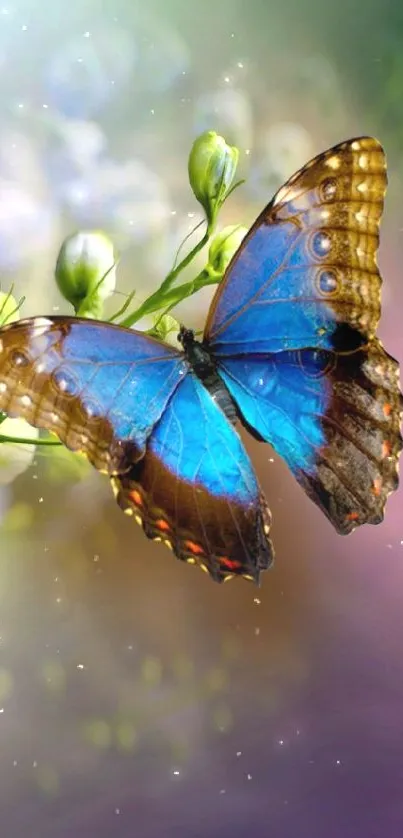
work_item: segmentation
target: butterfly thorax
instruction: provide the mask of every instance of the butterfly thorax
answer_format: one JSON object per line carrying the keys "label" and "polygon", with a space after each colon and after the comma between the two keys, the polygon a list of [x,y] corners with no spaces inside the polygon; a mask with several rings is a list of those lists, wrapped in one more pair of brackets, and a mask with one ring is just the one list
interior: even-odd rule
{"label": "butterfly thorax", "polygon": [[235,404],[223,381],[218,373],[215,361],[207,347],[202,343],[196,340],[193,331],[182,326],[178,335],[178,340],[182,345],[186,359],[192,368],[195,374],[202,382],[214,400],[225,414],[228,420],[234,424],[237,418],[237,413]]}

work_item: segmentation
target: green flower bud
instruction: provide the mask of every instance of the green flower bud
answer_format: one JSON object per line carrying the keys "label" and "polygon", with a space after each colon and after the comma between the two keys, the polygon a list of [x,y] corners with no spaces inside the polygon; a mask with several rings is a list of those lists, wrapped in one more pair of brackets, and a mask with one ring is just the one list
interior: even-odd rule
{"label": "green flower bud", "polygon": [[76,314],[86,317],[98,317],[102,315],[103,303],[114,291],[116,284],[116,256],[113,244],[109,238],[101,231],[81,231],[66,238],[61,247],[56,264],[55,276],[58,287],[62,294],[74,307]]}
{"label": "green flower bud", "polygon": [[237,251],[248,230],[247,228],[240,225],[232,225],[226,227],[213,238],[209,249],[208,270],[221,275],[224,274],[232,258]]}
{"label": "green flower bud", "polygon": [[180,329],[180,325],[176,319],[167,313],[166,315],[161,316],[157,315],[153,329],[154,336],[164,341],[169,340],[170,335],[175,335],[174,345],[177,346],[176,337]]}
{"label": "green flower bud", "polygon": [[0,292],[0,327],[12,322],[19,320],[19,305],[11,293]]}
{"label": "green flower bud", "polygon": [[199,136],[195,141],[191,150],[188,163],[189,180],[195,196],[204,208],[209,225],[214,221],[218,211],[228,193],[234,178],[238,161],[239,153],[237,148],[227,145],[224,139],[213,131],[207,131]]}

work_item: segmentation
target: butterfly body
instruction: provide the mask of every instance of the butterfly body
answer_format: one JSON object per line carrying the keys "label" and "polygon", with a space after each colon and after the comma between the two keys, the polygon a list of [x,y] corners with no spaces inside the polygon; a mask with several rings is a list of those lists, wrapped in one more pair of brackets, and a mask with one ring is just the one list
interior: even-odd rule
{"label": "butterfly body", "polygon": [[185,357],[193,371],[206,388],[213,399],[219,406],[229,421],[234,425],[237,418],[237,411],[235,402],[232,398],[229,391],[219,373],[214,358],[207,345],[195,339],[193,330],[187,329],[183,325],[177,337],[183,348]]}
{"label": "butterfly body", "polygon": [[181,349],[154,340],[142,333],[99,322],[66,317],[32,318],[0,329],[0,410],[56,433],[69,448],[83,451],[96,468],[108,473],[119,506],[141,524],[147,536],[168,545],[179,559],[199,565],[219,582],[238,574],[258,582],[260,572],[271,565],[270,514],[251,463],[235,427],[238,420],[259,440],[270,443],[284,460],[306,493],[322,510],[339,533],[347,533],[363,523],[380,523],[388,495],[397,488],[403,399],[400,392],[397,362],[387,353],[375,334],[380,314],[381,279],[377,265],[378,230],[386,185],[386,164],[382,148],[375,138],[364,137],[342,143],[315,158],[285,184],[258,218],[230,264],[212,302],[201,343],[184,327],[178,335]]}

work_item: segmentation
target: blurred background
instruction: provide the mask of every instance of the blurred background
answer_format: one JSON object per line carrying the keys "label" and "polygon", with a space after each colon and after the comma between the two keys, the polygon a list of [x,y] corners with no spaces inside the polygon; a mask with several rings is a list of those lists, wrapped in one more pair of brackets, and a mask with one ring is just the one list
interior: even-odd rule
{"label": "blurred background", "polygon": [[[0,482],[0,838],[132,837],[253,838],[337,838],[401,836],[403,825],[403,493],[391,497],[382,527],[366,527],[345,539],[339,537],[297,486],[278,456],[248,439],[247,445],[272,508],[277,561],[258,589],[240,580],[221,587],[146,538],[115,506],[107,481],[67,451],[37,452],[16,468],[6,456]],[[123,295],[136,288],[139,301],[155,289],[170,266],[179,243],[201,218],[187,181],[187,156],[194,137],[205,128],[215,129],[241,149],[241,171],[248,181],[224,207],[222,224],[249,224],[284,180],[316,153],[356,134],[375,134],[387,150],[390,183],[381,240],[380,263],[385,281],[381,333],[391,354],[403,360],[402,208],[403,160],[403,7],[391,0],[340,0],[332,5],[313,0],[204,0],[96,0],[44,3],[4,1],[0,13],[0,288],[26,295],[25,314],[68,312],[56,291],[52,269],[63,237],[80,227],[101,227],[112,237],[121,254],[118,286]],[[208,288],[177,311],[188,326],[202,327],[212,291]],[[114,309],[125,300],[116,294]]]}

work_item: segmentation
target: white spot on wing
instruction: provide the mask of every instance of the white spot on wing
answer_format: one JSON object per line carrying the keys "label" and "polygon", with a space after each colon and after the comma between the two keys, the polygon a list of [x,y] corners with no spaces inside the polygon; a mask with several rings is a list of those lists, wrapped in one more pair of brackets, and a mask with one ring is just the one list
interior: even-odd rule
{"label": "white spot on wing", "polygon": [[32,404],[32,400],[30,396],[27,394],[23,394],[20,399],[21,403],[24,407],[28,407]]}
{"label": "white spot on wing", "polygon": [[7,384],[4,382],[0,382],[0,393],[5,393],[7,390]]}
{"label": "white spot on wing", "polygon": [[33,337],[39,337],[48,333],[49,330],[52,325],[52,321],[50,319],[43,317],[35,317],[32,323],[31,329]]}
{"label": "white spot on wing", "polygon": [[366,169],[368,165],[368,155],[366,154],[362,154],[359,156],[358,163],[359,167],[363,169]]}
{"label": "white spot on wing", "polygon": [[334,170],[336,170],[340,168],[341,162],[340,158],[336,155],[333,155],[335,156],[331,156],[326,162],[326,165],[330,168]]}

